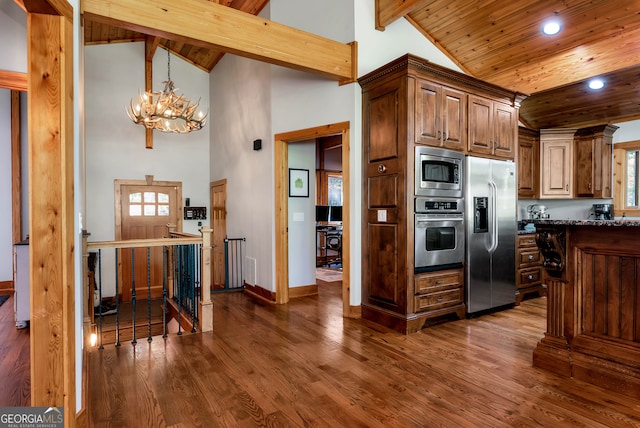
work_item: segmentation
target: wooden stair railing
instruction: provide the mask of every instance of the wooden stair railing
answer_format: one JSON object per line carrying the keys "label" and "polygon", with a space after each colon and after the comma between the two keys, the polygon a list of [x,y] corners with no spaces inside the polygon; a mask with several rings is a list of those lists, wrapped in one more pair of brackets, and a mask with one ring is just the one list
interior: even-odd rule
{"label": "wooden stair railing", "polygon": [[[119,241],[88,242],[89,233],[83,231],[83,276],[84,280],[83,295],[84,306],[83,315],[83,323],[85,346],[92,347],[91,338],[93,332],[97,334],[94,310],[94,292],[93,285],[95,280],[90,273],[89,262],[89,254],[91,250],[99,252],[105,249],[116,249],[116,267],[118,264],[117,249],[128,249],[144,247],[148,248],[157,247],[175,248],[179,245],[198,245],[201,249],[201,253],[199,265],[197,269],[199,276],[196,280],[201,284],[210,284],[211,242],[211,228],[205,227],[201,228],[201,236],[184,234],[171,231],[171,225],[168,225],[171,238],[155,239],[142,239]],[[157,335],[159,325],[162,330],[167,322],[166,315],[172,316],[174,312],[180,312],[177,307],[167,304],[166,311],[162,314],[163,322],[152,321],[150,313],[148,323],[140,326],[136,326],[135,335],[132,326],[122,325],[118,331],[122,340],[126,340],[127,328],[131,333],[134,345],[136,336]],[[213,330],[213,313],[209,287],[200,286],[198,291],[199,295],[199,306],[197,310],[197,323],[200,331],[204,332]],[[172,269],[166,269],[170,261],[166,257],[164,261],[165,266],[165,295],[167,302],[173,302],[173,284],[174,280]],[[184,319],[176,315],[180,326],[185,327]],[[137,309],[132,309],[132,313],[137,313]],[[100,339],[108,338],[108,333]],[[118,280],[116,272],[116,290]],[[193,324],[188,324],[193,331]],[[133,303],[135,308],[135,297]],[[100,321],[104,320],[103,316]]]}

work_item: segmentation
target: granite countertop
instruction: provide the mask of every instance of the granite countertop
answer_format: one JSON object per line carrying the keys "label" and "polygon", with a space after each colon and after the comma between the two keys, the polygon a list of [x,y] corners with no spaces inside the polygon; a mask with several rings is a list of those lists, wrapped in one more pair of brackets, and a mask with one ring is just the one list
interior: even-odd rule
{"label": "granite countertop", "polygon": [[525,230],[519,229],[518,231],[517,229],[517,234],[520,235],[530,234],[534,234],[536,233],[535,229],[533,230]]}
{"label": "granite countertop", "polygon": [[597,220],[593,219],[585,220],[580,220],[544,219],[542,220],[530,220],[527,222],[531,222],[535,225],[545,226],[546,225],[571,226],[593,226],[616,227],[640,227],[640,221],[636,220]]}

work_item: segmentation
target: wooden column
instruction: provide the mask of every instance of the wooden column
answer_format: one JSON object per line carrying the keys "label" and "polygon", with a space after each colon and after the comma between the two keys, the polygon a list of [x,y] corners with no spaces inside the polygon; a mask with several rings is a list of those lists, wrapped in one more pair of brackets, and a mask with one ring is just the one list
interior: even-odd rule
{"label": "wooden column", "polygon": [[73,10],[64,0],[50,2],[26,1],[27,17],[29,71],[28,76],[28,117],[29,171],[31,320],[30,324],[31,362],[31,406],[64,406],[65,427],[76,427],[75,305],[74,262],[74,208],[73,185],[74,160],[73,139]]}
{"label": "wooden column", "polygon": [[12,90],[11,93],[11,149],[12,187],[12,244],[22,241],[22,161],[20,115],[20,92]]}
{"label": "wooden column", "polygon": [[[145,40],[145,92],[151,92],[153,83],[152,80],[153,73],[152,60],[160,40],[160,38],[148,36]],[[145,128],[145,148],[149,149],[153,149],[153,129]]]}
{"label": "wooden column", "polygon": [[211,299],[211,266],[212,242],[212,235],[213,229],[209,227],[203,227],[201,230],[203,240],[202,247],[201,287],[200,312],[200,327],[202,332],[213,331],[213,307]]}

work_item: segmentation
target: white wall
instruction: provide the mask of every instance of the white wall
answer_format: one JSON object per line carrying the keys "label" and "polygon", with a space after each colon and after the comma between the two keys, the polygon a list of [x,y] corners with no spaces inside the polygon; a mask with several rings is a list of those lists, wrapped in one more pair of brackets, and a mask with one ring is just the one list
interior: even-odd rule
{"label": "white wall", "polygon": [[0,220],[0,282],[9,281],[13,281],[12,230],[12,184],[11,157],[11,102],[10,97],[11,91],[6,89],[0,89]]}
{"label": "white wall", "polygon": [[[153,175],[156,181],[182,181],[182,198],[190,198],[191,206],[206,206],[209,214],[209,144],[210,124],[200,131],[184,134],[170,134],[154,131],[154,149],[145,149],[145,128],[131,122],[125,111],[132,97],[136,100],[140,90],[144,90],[144,42],[87,46],[84,51],[85,59],[85,112],[86,176],[86,205],[85,226],[90,235],[89,241],[115,240],[114,179],[144,180],[146,175]],[[184,95],[194,102],[201,98],[200,107],[207,111],[209,105],[208,74],[172,55],[171,62],[171,77],[177,87],[176,92]],[[112,252],[105,252],[102,262],[103,270],[103,295],[110,296],[115,294],[115,262]],[[165,49],[158,49],[153,60],[153,88],[158,91],[164,86],[160,83],[167,79],[167,55]],[[183,231],[198,234],[197,220],[183,220]],[[202,225],[209,225],[209,215]]]}
{"label": "white wall", "polygon": [[[270,87],[270,68],[267,64],[227,54],[216,66],[210,75],[211,111],[211,132],[210,177],[211,181],[227,179],[227,234],[229,238],[245,238],[245,260],[251,260],[245,267],[245,280],[250,284],[273,290],[271,278],[273,273],[274,259],[272,245],[274,213],[273,134],[271,130]],[[253,141],[257,139],[262,139],[262,150],[253,151]]]}
{"label": "white wall", "polygon": [[0,39],[2,43],[0,59],[0,69],[4,70],[27,73],[27,48],[26,13],[11,0],[4,0],[0,2]]}
{"label": "white wall", "polygon": [[398,19],[386,27],[384,31],[375,30],[375,2],[370,0],[354,0],[355,12],[355,35],[358,42],[358,76],[362,76],[395,59],[405,54],[410,53],[426,59],[430,61],[457,71],[462,71],[452,61],[431,43],[404,18]]}
{"label": "white wall", "polygon": [[615,124],[618,128],[613,135],[613,143],[619,143],[623,142],[636,141],[640,140],[640,120],[639,120]]}
{"label": "white wall", "polygon": [[[6,89],[0,89],[0,282],[13,280],[12,201],[11,141],[11,91]],[[23,72],[27,71],[26,13],[12,1],[2,1],[0,5],[0,41],[2,52],[0,56],[0,70]],[[22,217],[24,237],[28,230],[28,217]],[[26,143],[26,128],[23,128],[22,137]],[[23,150],[23,160],[26,160],[27,152]],[[26,179],[27,170],[23,168],[23,175]],[[21,111],[25,112],[26,101]],[[21,97],[25,102],[27,97]],[[22,194],[26,197],[26,191]]]}
{"label": "white wall", "polygon": [[309,197],[288,197],[288,229],[289,243],[288,247],[289,277],[289,287],[312,285],[316,283],[315,271],[316,267],[316,240],[315,217],[315,171],[316,145],[315,141],[290,144],[288,150],[288,168],[305,169],[309,172]]}

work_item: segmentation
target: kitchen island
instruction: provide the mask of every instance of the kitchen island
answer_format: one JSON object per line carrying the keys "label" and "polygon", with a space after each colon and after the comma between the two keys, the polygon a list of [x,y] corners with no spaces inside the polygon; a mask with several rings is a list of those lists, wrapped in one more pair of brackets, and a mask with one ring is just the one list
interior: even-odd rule
{"label": "kitchen island", "polygon": [[547,287],[547,325],[546,332],[534,351],[533,365],[557,373],[640,398],[640,221],[596,220],[535,220],[536,232],[536,242],[543,256],[544,277],[543,281]]}

